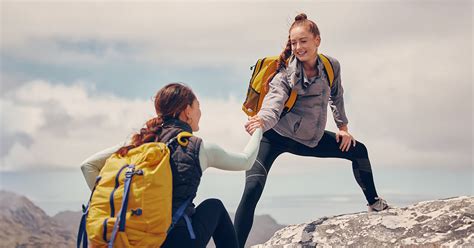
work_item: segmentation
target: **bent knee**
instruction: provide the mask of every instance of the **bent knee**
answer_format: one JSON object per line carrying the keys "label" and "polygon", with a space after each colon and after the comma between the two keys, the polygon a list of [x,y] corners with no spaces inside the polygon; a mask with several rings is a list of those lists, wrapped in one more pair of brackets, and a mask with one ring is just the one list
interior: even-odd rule
{"label": "bent knee", "polygon": [[205,200],[200,204],[203,205],[211,205],[215,207],[222,208],[224,208],[224,205],[222,201],[216,198],[210,198]]}
{"label": "bent knee", "polygon": [[356,157],[366,157],[368,155],[368,151],[367,148],[364,143],[358,141],[357,140],[355,148],[354,146],[354,154],[359,155]]}

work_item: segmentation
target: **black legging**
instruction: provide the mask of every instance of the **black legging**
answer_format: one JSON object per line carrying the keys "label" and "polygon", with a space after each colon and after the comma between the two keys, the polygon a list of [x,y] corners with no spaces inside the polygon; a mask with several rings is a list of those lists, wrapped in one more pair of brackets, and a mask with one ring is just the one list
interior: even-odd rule
{"label": "black legging", "polygon": [[282,153],[287,152],[298,155],[305,156],[331,158],[343,158],[352,161],[352,166],[354,177],[361,188],[369,204],[373,204],[376,200],[377,194],[374,183],[368,153],[365,145],[357,141],[355,147],[351,146],[347,152],[340,151],[340,143],[336,143],[336,135],[332,132],[326,131],[316,147],[312,148],[280,135],[272,129],[264,133],[257,158],[251,169],[246,172],[246,180],[244,192],[235,216],[235,227],[240,247],[244,247],[247,238],[252,226],[255,209],[264,188],[267,177],[271,167],[276,158]]}
{"label": "black legging", "polygon": [[233,225],[228,213],[220,200],[216,199],[207,199],[198,206],[195,213],[191,218],[196,239],[192,240],[182,217],[178,224],[171,230],[162,246],[164,248],[180,248],[184,247],[201,248],[205,248],[212,236],[214,240],[216,247],[228,248],[238,248],[236,234]]}

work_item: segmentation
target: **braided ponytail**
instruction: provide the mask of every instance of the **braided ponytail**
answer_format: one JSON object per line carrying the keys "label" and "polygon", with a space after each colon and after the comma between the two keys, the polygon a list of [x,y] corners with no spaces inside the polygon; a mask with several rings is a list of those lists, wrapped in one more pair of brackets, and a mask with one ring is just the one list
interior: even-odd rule
{"label": "braided ponytail", "polygon": [[133,135],[131,140],[131,144],[127,146],[121,147],[116,153],[122,156],[125,156],[128,152],[128,151],[141,145],[145,143],[157,141],[158,140],[162,130],[162,125],[163,121],[161,117],[154,117],[146,122],[145,127],[141,128],[139,132]]}

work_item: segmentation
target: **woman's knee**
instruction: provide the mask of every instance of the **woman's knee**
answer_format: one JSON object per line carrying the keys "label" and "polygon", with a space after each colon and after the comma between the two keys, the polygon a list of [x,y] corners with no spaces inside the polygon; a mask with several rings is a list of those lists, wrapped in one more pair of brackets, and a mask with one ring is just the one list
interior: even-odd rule
{"label": "woman's knee", "polygon": [[210,198],[205,200],[199,205],[202,206],[212,206],[214,208],[225,208],[223,202],[221,200],[214,198]]}
{"label": "woman's knee", "polygon": [[357,140],[356,145],[354,148],[354,153],[356,156],[357,157],[366,157],[368,156],[368,152],[367,148],[364,143],[358,141]]}

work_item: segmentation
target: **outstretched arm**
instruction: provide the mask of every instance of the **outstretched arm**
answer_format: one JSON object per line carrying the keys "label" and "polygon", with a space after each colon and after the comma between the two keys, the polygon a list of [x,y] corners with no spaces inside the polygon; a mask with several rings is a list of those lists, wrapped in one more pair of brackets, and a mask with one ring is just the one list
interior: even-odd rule
{"label": "outstretched arm", "polygon": [[285,105],[285,103],[289,97],[291,89],[287,80],[286,72],[281,71],[271,81],[269,84],[269,90],[267,94],[266,94],[262,103],[262,106],[258,113],[256,118],[262,121],[263,125],[263,131],[267,131],[275,126],[279,120]]}
{"label": "outstretched arm", "polygon": [[263,133],[262,129],[258,128],[253,133],[249,141],[246,146],[242,152],[230,152],[223,149],[219,146],[211,143],[206,143],[202,142],[199,154],[200,163],[202,171],[210,167],[212,167],[224,170],[235,171],[246,170],[250,169],[256,159],[260,144]]}

